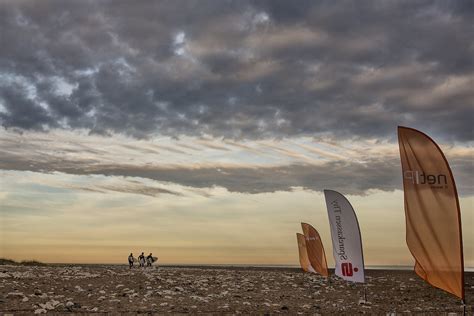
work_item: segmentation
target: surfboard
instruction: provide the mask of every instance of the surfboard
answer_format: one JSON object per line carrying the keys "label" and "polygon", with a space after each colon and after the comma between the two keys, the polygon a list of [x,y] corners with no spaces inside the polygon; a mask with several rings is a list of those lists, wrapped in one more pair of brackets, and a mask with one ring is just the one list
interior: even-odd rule
{"label": "surfboard", "polygon": [[152,257],[152,261],[155,262],[158,260],[158,257]]}

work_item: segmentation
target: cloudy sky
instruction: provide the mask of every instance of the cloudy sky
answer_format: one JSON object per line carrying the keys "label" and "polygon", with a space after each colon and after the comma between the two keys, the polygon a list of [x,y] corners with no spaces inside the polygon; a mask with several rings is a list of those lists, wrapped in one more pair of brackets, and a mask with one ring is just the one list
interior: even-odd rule
{"label": "cloudy sky", "polygon": [[48,262],[124,262],[129,252],[154,252],[163,263],[298,264],[295,232],[300,231],[300,221],[312,223],[320,232],[332,265],[330,234],[322,189],[335,189],[348,196],[359,216],[367,265],[411,265],[413,261],[406,246],[402,187],[396,128],[400,124],[425,131],[439,143],[451,165],[460,192],[466,266],[474,267],[474,234],[470,227],[474,222],[474,133],[474,5],[472,1],[156,1],[0,1],[0,256],[19,260],[36,259]]}

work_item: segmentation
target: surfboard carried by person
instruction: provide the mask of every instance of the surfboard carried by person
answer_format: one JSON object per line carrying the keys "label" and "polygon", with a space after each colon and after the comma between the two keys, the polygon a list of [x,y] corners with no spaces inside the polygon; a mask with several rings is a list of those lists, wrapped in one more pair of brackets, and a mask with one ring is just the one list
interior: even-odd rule
{"label": "surfboard carried by person", "polygon": [[151,252],[146,258],[147,266],[147,267],[151,267],[153,262],[153,257]]}
{"label": "surfboard carried by person", "polygon": [[151,252],[147,257],[146,259],[147,261],[147,266],[152,266],[152,264],[158,260],[158,258],[153,256]]}

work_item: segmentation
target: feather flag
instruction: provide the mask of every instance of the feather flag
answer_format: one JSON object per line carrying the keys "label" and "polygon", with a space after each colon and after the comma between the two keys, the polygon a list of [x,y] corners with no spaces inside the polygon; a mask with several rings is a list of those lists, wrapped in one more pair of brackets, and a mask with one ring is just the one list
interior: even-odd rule
{"label": "feather flag", "polygon": [[428,283],[464,299],[464,268],[460,211],[457,190],[451,170],[443,153],[437,144],[427,135],[414,129],[403,127],[398,127],[398,134],[403,180],[406,223],[406,242],[415,260],[415,272]]}
{"label": "feather flag", "polygon": [[331,234],[333,246],[333,253],[335,261],[335,274],[348,281],[365,283],[364,263],[360,230],[356,215],[349,201],[341,194],[335,191],[329,190],[324,190],[329,219],[331,230]]}
{"label": "feather flag", "polygon": [[307,254],[305,239],[304,235],[297,233],[297,240],[299,253],[299,257],[301,268],[306,272],[311,272],[315,273],[316,272],[313,267],[312,267]]}
{"label": "feather flag", "polygon": [[327,266],[326,256],[320,235],[314,227],[309,224],[305,223],[301,223],[302,228],[306,243],[306,247],[309,260],[314,269],[320,274],[327,277],[329,274]]}

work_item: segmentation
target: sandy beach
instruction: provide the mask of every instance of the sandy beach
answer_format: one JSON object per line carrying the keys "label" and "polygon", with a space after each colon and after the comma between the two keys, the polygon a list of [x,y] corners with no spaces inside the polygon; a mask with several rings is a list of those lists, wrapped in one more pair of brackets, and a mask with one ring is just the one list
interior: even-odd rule
{"label": "sandy beach", "polygon": [[[0,267],[0,313],[5,314],[24,315],[45,313],[64,314],[110,313],[137,314],[141,313],[156,314],[168,313],[179,314],[201,314],[205,313],[220,314],[336,314],[373,313],[378,314],[421,313],[463,313],[460,301],[453,296],[427,285],[411,271],[381,270],[367,270],[366,302],[363,297],[364,289],[363,284],[350,284],[334,276],[328,280],[317,275],[305,273],[298,269],[286,268],[196,267],[175,267],[171,266],[129,270],[125,265],[101,265],[26,267],[6,265]],[[466,273],[466,297],[468,304],[474,300],[474,273]],[[472,313],[472,305],[466,305],[467,312]]]}

